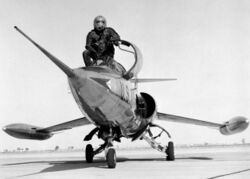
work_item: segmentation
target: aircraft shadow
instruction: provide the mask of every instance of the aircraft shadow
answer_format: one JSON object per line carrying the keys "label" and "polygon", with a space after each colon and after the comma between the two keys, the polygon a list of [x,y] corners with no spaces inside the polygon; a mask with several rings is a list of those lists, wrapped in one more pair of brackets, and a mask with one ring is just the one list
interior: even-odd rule
{"label": "aircraft shadow", "polygon": [[17,163],[3,164],[2,166],[22,165],[35,164],[46,164],[50,165],[50,166],[44,169],[39,172],[31,173],[25,175],[21,175],[7,178],[8,179],[20,178],[21,177],[34,176],[39,174],[53,172],[57,172],[71,170],[82,169],[94,167],[97,168],[107,168],[106,163],[104,159],[94,159],[94,162],[92,163],[86,163],[86,161],[84,160],[77,160],[59,161],[61,160],[55,161],[37,161],[23,162]]}
{"label": "aircraft shadow", "polygon": [[[81,166],[81,168],[86,168],[84,167],[85,163],[88,167],[98,167],[99,164],[106,164],[106,162],[103,158],[99,157],[101,158],[94,158],[94,162],[92,163],[86,163],[86,161],[84,160],[77,160],[71,161],[73,160],[65,161],[59,161],[61,160],[55,161],[32,161],[26,162],[12,163],[2,164],[2,166],[22,165],[29,164],[43,164],[43,163],[51,165],[76,165],[76,166],[80,164]],[[128,161],[163,161],[167,160],[163,157],[153,158],[131,158],[121,157],[117,157],[117,163]],[[205,157],[177,157],[176,160],[213,160],[213,158]]]}
{"label": "aircraft shadow", "polygon": [[[164,157],[159,157],[157,158],[119,158],[117,162],[133,161],[166,161],[166,158]],[[176,160],[213,160],[213,158],[205,157],[176,157]]]}
{"label": "aircraft shadow", "polygon": [[[86,163],[86,161],[84,160],[78,160],[60,161],[62,160],[54,161],[30,161],[26,162],[12,163],[2,164],[2,166],[22,165],[29,164],[41,164],[45,163],[52,165],[64,165],[62,164],[68,165],[72,165],[70,164],[76,165],[80,164],[82,167],[84,163],[85,164],[91,167],[96,167],[95,166],[95,164],[99,164],[101,163],[106,164],[106,161],[101,157],[97,157],[99,158],[94,158],[94,162],[92,163]],[[164,157],[152,158],[131,158],[121,157],[117,157],[117,163],[121,162],[130,161],[165,161],[165,159]],[[176,157],[176,160],[213,160],[213,158],[205,157]],[[83,166],[82,168],[84,168]],[[93,163],[93,166],[92,165]]]}
{"label": "aircraft shadow", "polygon": [[179,157],[181,158],[176,158],[178,161],[178,159],[183,160],[213,160],[213,158],[207,157]]}
{"label": "aircraft shadow", "polygon": [[[38,172],[24,175],[18,176],[17,176],[9,178],[9,179],[29,176],[33,176],[39,174],[53,172],[57,172],[69,170],[83,169],[88,168],[98,168],[109,169],[107,166],[105,159],[101,157],[97,158],[94,158],[94,159],[93,163],[88,163],[87,164],[85,160],[71,160],[43,161],[35,161],[23,162],[15,163],[3,164],[2,166],[24,165],[29,164],[47,164],[50,166]],[[121,163],[122,162],[144,161],[165,161],[167,160],[163,157],[151,158],[134,158],[118,157],[117,160],[117,164]],[[177,157],[176,160],[213,160],[212,158],[204,157]]]}

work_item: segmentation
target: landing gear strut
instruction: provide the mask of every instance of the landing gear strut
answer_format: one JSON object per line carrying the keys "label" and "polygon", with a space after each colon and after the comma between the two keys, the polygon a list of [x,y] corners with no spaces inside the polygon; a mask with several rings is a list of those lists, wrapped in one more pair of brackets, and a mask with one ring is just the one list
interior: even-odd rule
{"label": "landing gear strut", "polygon": [[[170,161],[174,161],[175,160],[174,149],[174,143],[172,141],[168,142],[168,145],[166,146],[161,145],[161,143],[156,141],[157,138],[161,137],[162,133],[166,133],[169,138],[171,139],[171,137],[170,135],[165,129],[158,125],[154,124],[150,124],[148,131],[147,130],[149,136],[148,136],[145,134],[142,138],[149,143],[151,147],[157,150],[166,154],[166,160]],[[162,130],[161,131],[158,135],[154,136],[150,129],[150,128],[155,127],[156,127]]]}
{"label": "landing gear strut", "polygon": [[[99,132],[98,136],[104,140],[105,141],[104,144],[100,145],[100,147],[95,150],[93,148],[91,144],[89,144],[86,146],[85,153],[86,162],[88,163],[92,163],[93,161],[94,156],[100,153],[105,150],[105,155],[108,168],[115,168],[116,166],[116,152],[113,146],[113,140],[119,141],[119,136],[116,134],[120,132],[114,132],[114,131],[111,127],[107,129],[100,129]],[[87,134],[87,139],[92,138],[95,132],[92,131],[88,136]],[[86,137],[85,138],[86,140]]]}

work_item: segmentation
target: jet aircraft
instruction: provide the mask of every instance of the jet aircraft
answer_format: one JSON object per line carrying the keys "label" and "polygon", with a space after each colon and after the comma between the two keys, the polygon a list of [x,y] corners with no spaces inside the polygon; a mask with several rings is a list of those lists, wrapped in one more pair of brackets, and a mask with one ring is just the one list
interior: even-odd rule
{"label": "jet aircraft", "polygon": [[[94,156],[105,150],[106,163],[109,168],[116,168],[116,152],[113,143],[115,141],[120,142],[121,137],[129,138],[133,141],[140,139],[144,139],[155,149],[166,154],[166,160],[171,161],[175,160],[174,147],[170,134],[162,127],[154,123],[155,120],[184,123],[209,127],[219,130],[221,134],[229,135],[244,131],[248,127],[249,123],[248,119],[241,116],[235,117],[228,121],[223,123],[216,123],[159,112],[158,113],[155,100],[150,94],[137,92],[137,87],[139,83],[163,81],[176,80],[174,79],[143,79],[137,77],[142,67],[143,58],[139,49],[136,45],[121,39],[119,48],[124,51],[131,53],[135,60],[133,65],[127,72],[120,63],[115,64],[124,72],[117,71],[115,67],[114,69],[104,65],[97,65],[72,69],[34,41],[16,26],[15,29],[40,50],[58,67],[66,74],[70,88],[72,94],[84,117],[67,122],[48,127],[39,127],[27,124],[18,123],[5,126],[3,130],[10,135],[17,138],[23,139],[44,140],[49,138],[60,131],[86,125],[91,125],[95,127],[83,140],[90,141],[95,134],[105,142],[101,145],[94,149],[90,143],[86,147],[85,154],[86,162],[92,163]],[[170,138],[165,146],[156,140],[164,133]],[[159,135],[153,135],[152,128],[159,128]]]}

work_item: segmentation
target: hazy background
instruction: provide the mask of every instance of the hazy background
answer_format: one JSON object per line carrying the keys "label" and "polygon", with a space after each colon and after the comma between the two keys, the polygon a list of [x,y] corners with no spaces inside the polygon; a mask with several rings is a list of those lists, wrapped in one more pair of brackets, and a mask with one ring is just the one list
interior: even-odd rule
{"label": "hazy background", "polygon": [[[139,86],[139,91],[145,91],[152,95],[158,103],[158,111],[221,123],[235,116],[241,115],[250,117],[250,15],[250,1],[244,0],[129,0],[108,0],[102,1],[86,0],[0,0],[0,127],[12,123],[27,123],[44,127],[71,120],[82,116],[69,90],[66,77],[58,68],[29,42],[14,30],[14,24],[19,27],[36,41],[72,68],[83,66],[83,62],[81,54],[84,49],[87,34],[93,27],[93,18],[100,14],[106,16],[108,25],[112,27],[120,34],[121,38],[135,43],[142,51],[144,58],[144,65],[138,77],[171,77],[178,78],[178,81],[161,83],[143,84]],[[250,142],[250,130],[231,136],[223,136],[217,131],[203,127],[181,124],[161,123],[171,134],[176,144],[203,143],[240,143],[244,137],[246,142]],[[45,141],[18,140],[0,131],[0,150],[21,147],[28,147],[32,149],[52,149],[57,145],[64,147],[70,146],[81,147],[85,145],[81,140],[94,126],[85,126],[61,133]],[[132,63],[132,58],[127,59],[117,48],[115,58],[127,67]],[[128,145],[142,145],[142,142],[131,143],[124,139],[120,146]]]}

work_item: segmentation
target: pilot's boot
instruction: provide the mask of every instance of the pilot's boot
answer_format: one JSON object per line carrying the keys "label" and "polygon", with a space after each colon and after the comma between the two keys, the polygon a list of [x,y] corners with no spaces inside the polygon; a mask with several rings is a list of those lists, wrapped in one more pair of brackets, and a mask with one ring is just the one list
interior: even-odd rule
{"label": "pilot's boot", "polygon": [[90,52],[87,50],[85,50],[85,52],[84,50],[82,54],[84,62],[86,67],[93,65],[93,63],[90,56]]}

